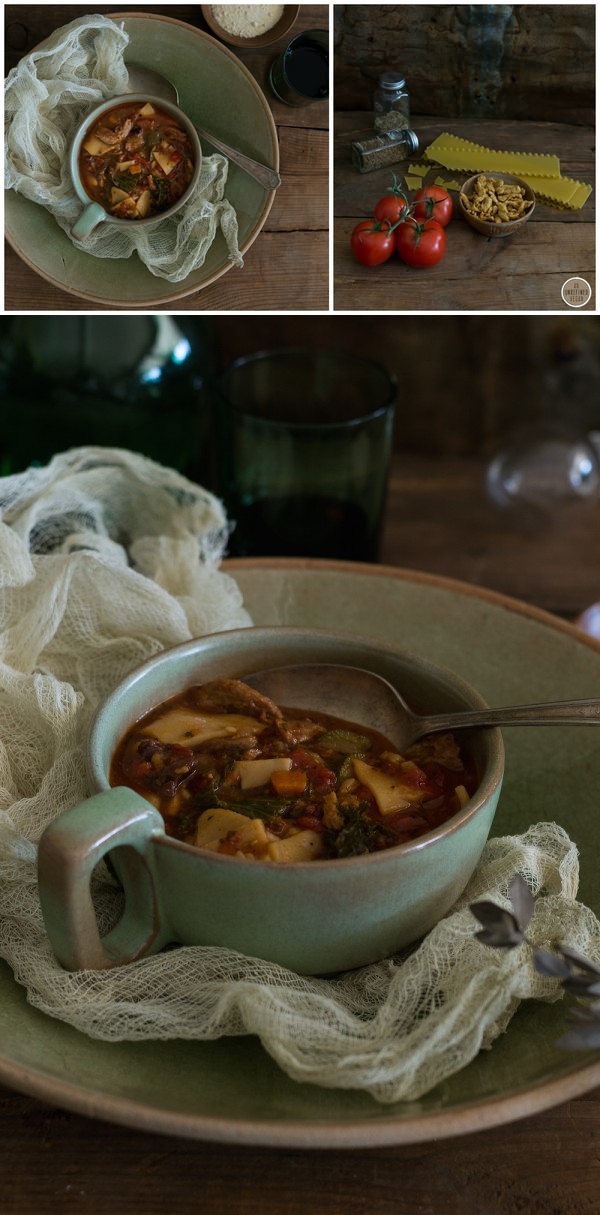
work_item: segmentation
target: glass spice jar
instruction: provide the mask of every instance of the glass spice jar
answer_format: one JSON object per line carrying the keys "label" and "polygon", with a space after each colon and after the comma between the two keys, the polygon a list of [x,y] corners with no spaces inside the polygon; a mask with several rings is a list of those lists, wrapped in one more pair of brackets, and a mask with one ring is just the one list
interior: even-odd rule
{"label": "glass spice jar", "polygon": [[379,132],[400,131],[410,128],[410,101],[405,79],[396,71],[387,70],[380,75],[374,97],[374,129]]}
{"label": "glass spice jar", "polygon": [[352,141],[351,146],[351,156],[354,167],[364,173],[394,165],[418,153],[419,147],[419,141],[415,132],[409,129],[396,132],[378,133],[369,132]]}

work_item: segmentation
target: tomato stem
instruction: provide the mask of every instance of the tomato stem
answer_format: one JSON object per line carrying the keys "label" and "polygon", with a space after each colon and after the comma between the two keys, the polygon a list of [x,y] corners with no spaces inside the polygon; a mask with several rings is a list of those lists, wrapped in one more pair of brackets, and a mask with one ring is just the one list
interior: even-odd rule
{"label": "tomato stem", "polygon": [[401,197],[407,206],[408,208],[409,204],[407,195],[404,189],[400,184],[395,173],[392,176],[392,182],[389,192],[398,197]]}

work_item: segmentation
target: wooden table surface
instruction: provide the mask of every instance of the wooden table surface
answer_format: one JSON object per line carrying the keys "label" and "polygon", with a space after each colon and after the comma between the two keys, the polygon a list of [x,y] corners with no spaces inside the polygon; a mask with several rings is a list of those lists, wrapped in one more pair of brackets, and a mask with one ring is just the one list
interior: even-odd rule
{"label": "wooden table surface", "polygon": [[[189,1141],[114,1126],[49,1107],[38,1100],[0,1088],[0,1208],[4,1215],[57,1215],[72,1211],[95,1215],[168,1215],[200,1211],[205,1215],[440,1215],[596,1215],[600,1210],[600,1089],[536,1116],[498,1128],[449,1140],[391,1148],[344,1151],[273,1150]],[[411,459],[399,456],[394,460],[382,555],[386,562],[466,579],[530,601],[570,619],[600,593],[599,542],[595,510],[584,510],[561,517],[546,535],[519,534],[484,500],[482,465],[473,461]]]}
{"label": "wooden table surface", "polygon": [[[387,191],[393,172],[406,172],[405,164],[362,174],[350,164],[350,140],[373,126],[371,113],[338,111],[335,116],[334,201],[335,226],[334,243],[335,288],[334,307],[338,310],[482,311],[569,310],[561,298],[561,288],[566,279],[575,275],[586,278],[594,290],[595,256],[594,220],[595,193],[578,212],[560,211],[538,202],[531,220],[511,237],[491,239],[479,235],[460,216],[450,223],[445,259],[435,267],[418,270],[407,266],[396,258],[376,269],[360,266],[350,251],[350,233],[357,222],[371,215],[377,199]],[[423,149],[445,130],[490,147],[509,150],[537,151],[559,155],[563,175],[594,183],[594,131],[589,127],[550,123],[413,117],[413,124]],[[464,181],[469,174],[435,168],[425,180],[431,184],[437,176]],[[412,156],[412,163],[421,163],[423,156]],[[586,308],[594,310],[594,294]]]}
{"label": "wooden table surface", "polygon": [[[286,106],[275,98],[266,82],[269,65],[290,39],[285,39],[257,51],[232,48],[258,81],[272,109],[279,134],[281,184],[264,228],[245,256],[244,272],[226,274],[210,287],[175,303],[176,311],[225,310],[287,310],[326,309],[328,305],[328,147],[329,108],[326,102],[314,102],[301,107]],[[6,56],[8,69],[57,28],[90,11],[110,14],[139,6],[117,3],[109,6],[51,5],[6,5]],[[5,310],[10,311],[113,311],[112,306],[96,304],[88,308],[86,302],[55,287],[33,271],[6,245],[5,278]],[[171,5],[167,6],[140,6],[140,11],[162,12],[209,32],[198,6]],[[328,28],[328,5],[303,4],[293,34],[312,28]]]}

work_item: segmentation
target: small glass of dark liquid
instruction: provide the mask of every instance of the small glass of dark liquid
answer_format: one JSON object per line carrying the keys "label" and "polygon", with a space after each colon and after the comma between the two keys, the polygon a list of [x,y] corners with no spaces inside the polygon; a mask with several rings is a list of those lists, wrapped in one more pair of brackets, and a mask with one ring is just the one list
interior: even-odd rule
{"label": "small glass of dark liquid", "polygon": [[219,489],[235,527],[229,544],[233,556],[313,557],[371,562],[377,561],[392,438],[396,382],[380,364],[345,351],[301,349],[264,351],[235,361],[223,374],[214,410],[218,447]]}
{"label": "small glass of dark liquid", "polygon": [[289,44],[285,50],[271,65],[269,73],[269,81],[274,94],[283,102],[290,105],[303,105],[310,101],[328,98],[329,89],[329,31],[311,30],[297,35]]}

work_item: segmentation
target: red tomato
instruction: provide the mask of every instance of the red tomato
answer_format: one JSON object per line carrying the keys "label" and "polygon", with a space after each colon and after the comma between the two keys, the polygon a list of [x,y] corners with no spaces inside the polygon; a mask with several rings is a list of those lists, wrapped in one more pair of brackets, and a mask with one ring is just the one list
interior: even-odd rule
{"label": "red tomato", "polygon": [[375,218],[380,222],[386,220],[393,225],[397,224],[408,207],[408,202],[406,198],[399,193],[392,191],[381,198],[377,203],[374,210]]}
{"label": "red tomato", "polygon": [[453,203],[450,194],[442,188],[437,186],[427,186],[416,192],[413,201],[414,207],[413,214],[419,221],[433,219],[445,228],[453,217]]}
{"label": "red tomato", "polygon": [[370,267],[384,263],[392,256],[395,246],[395,235],[392,231],[388,221],[380,222],[374,218],[361,221],[354,229],[351,235],[351,245],[355,258],[364,265]]}
{"label": "red tomato", "polygon": [[324,767],[320,767],[312,770],[310,774],[312,786],[314,792],[324,792],[335,787],[337,780],[336,773]]}
{"label": "red tomato", "polygon": [[302,768],[308,771],[317,764],[310,752],[301,747],[296,747],[290,754],[292,769]]}
{"label": "red tomato", "polygon": [[446,245],[446,234],[444,228],[434,220],[427,220],[423,223],[418,223],[411,219],[399,225],[396,233],[398,254],[403,261],[414,267],[430,267],[441,261],[444,256]]}

